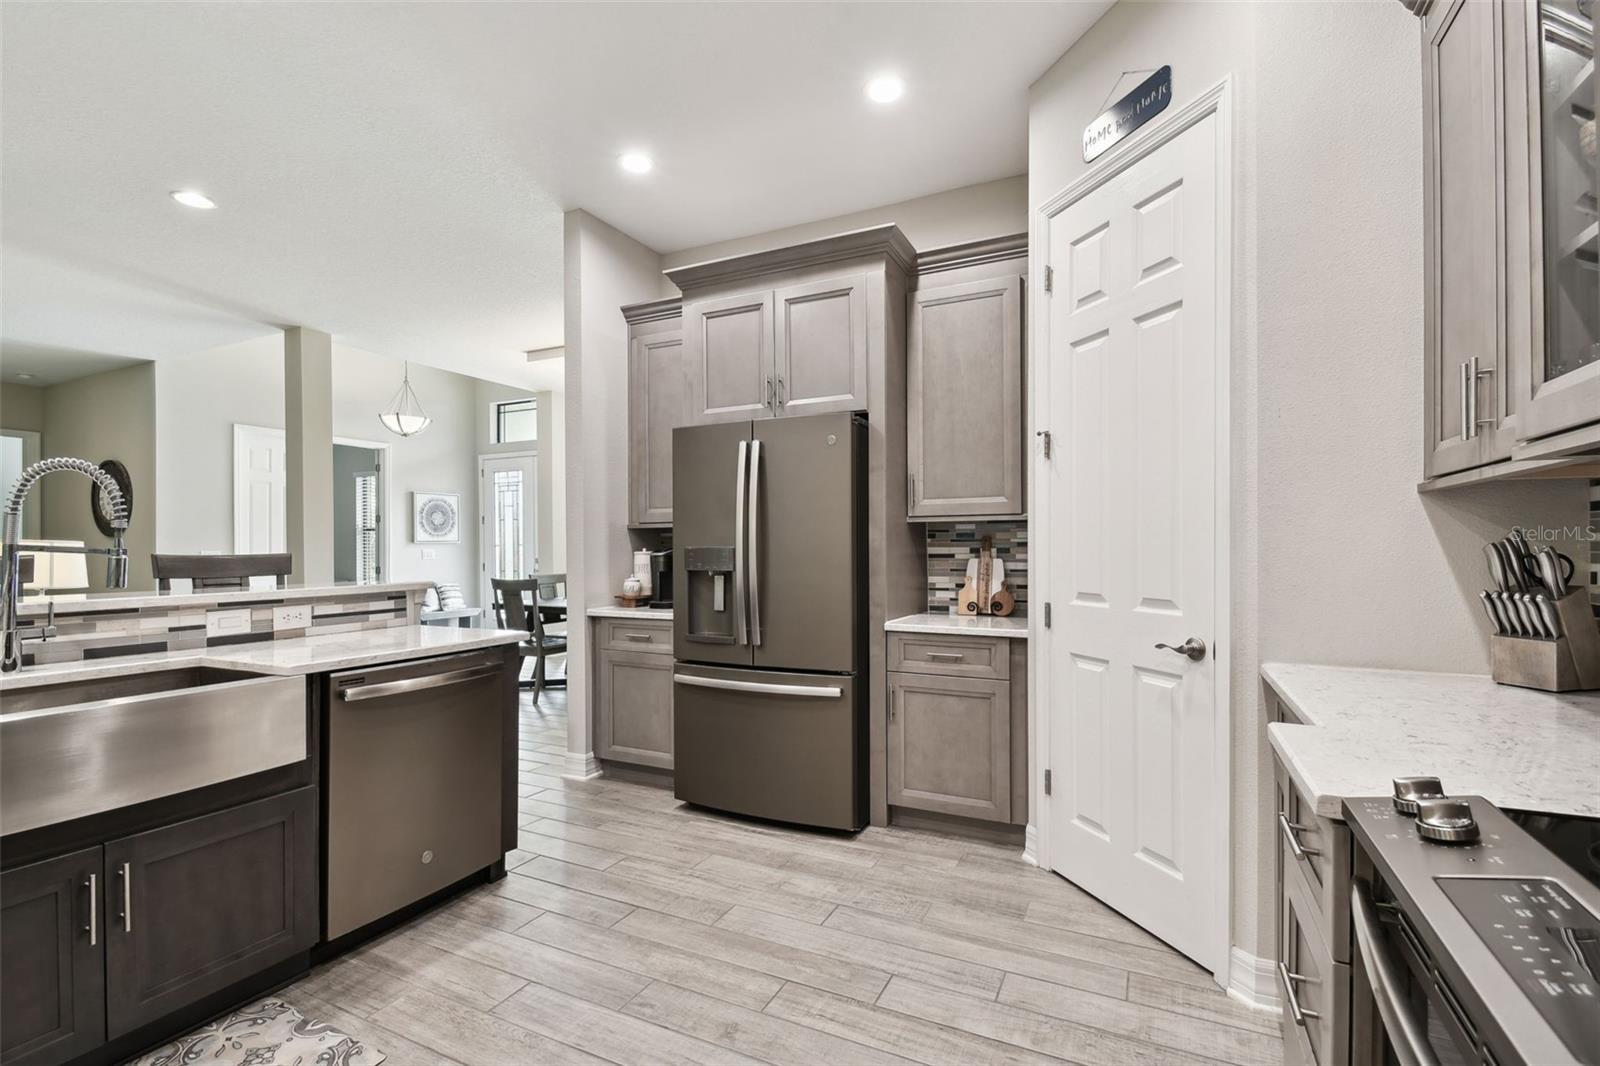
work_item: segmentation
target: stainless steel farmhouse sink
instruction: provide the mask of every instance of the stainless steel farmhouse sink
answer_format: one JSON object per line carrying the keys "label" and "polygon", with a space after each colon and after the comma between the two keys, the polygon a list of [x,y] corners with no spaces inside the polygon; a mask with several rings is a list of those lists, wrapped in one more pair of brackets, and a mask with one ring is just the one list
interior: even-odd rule
{"label": "stainless steel farmhouse sink", "polygon": [[302,760],[307,756],[307,684],[301,676],[269,677],[202,667],[179,669],[33,687],[0,694],[0,835],[9,835],[198,788]]}

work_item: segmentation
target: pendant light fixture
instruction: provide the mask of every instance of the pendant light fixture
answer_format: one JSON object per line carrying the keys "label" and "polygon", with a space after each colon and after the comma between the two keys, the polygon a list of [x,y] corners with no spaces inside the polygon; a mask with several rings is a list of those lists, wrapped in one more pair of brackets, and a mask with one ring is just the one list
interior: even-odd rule
{"label": "pendant light fixture", "polygon": [[409,383],[409,369],[407,361],[404,365],[402,386],[379,417],[380,422],[392,432],[402,437],[408,437],[421,433],[431,422],[431,418],[426,415]]}

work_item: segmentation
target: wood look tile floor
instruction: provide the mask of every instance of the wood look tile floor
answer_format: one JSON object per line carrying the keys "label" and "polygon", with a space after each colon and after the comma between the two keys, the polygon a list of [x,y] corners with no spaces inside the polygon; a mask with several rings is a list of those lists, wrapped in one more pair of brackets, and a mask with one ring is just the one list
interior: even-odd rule
{"label": "wood look tile floor", "polygon": [[584,782],[564,779],[565,693],[548,692],[539,707],[523,695],[519,843],[505,880],[470,892],[316,970],[281,994],[305,1014],[363,1037],[388,1054],[388,1064],[731,1063],[813,1064],[924,1063],[1281,1063],[1277,1016],[1252,1010],[1228,998],[1202,970],[1069,883],[1023,864],[1014,849],[926,832],[870,829],[853,838],[791,830],[684,807],[663,789],[605,778]]}

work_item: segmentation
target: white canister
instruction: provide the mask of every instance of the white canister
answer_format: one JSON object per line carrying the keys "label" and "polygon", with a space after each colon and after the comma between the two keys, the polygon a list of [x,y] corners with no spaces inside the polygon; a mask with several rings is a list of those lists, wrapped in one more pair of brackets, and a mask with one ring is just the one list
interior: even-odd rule
{"label": "white canister", "polygon": [[630,576],[623,581],[622,586],[622,592],[625,597],[634,598],[639,597],[642,593],[641,583],[636,576]]}
{"label": "white canister", "polygon": [[641,595],[653,595],[651,568],[651,561],[652,557],[650,551],[635,551],[633,558],[633,577],[639,580]]}

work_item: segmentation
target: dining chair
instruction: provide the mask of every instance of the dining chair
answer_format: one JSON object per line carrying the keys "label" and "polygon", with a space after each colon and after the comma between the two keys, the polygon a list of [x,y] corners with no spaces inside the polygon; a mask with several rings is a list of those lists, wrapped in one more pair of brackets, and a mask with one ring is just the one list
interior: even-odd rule
{"label": "dining chair", "polygon": [[153,554],[151,558],[152,575],[157,581],[159,591],[170,592],[172,579],[191,580],[193,591],[235,589],[249,589],[252,577],[272,576],[278,589],[286,588],[287,579],[293,568],[293,557],[290,553],[207,555]]}
{"label": "dining chair", "polygon": [[539,594],[539,578],[528,579],[491,579],[492,604],[497,626],[504,629],[528,631],[530,638],[518,644],[521,657],[535,659],[534,677],[528,680],[519,680],[519,687],[533,689],[536,704],[546,683],[546,660],[550,655],[563,654],[567,651],[566,635],[546,633],[540,611],[531,608],[524,596],[530,594],[536,600]]}

